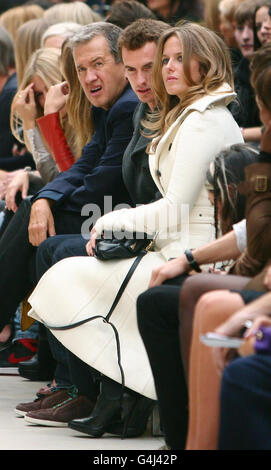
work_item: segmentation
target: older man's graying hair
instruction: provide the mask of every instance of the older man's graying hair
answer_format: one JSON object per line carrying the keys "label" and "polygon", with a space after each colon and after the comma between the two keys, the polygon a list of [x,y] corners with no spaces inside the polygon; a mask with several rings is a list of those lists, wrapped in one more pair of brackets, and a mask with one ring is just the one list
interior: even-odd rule
{"label": "older man's graying hair", "polygon": [[96,23],[92,23],[85,26],[69,40],[69,44],[72,50],[78,46],[84,44],[88,42],[94,38],[99,36],[103,36],[107,40],[109,47],[110,52],[113,56],[116,63],[120,62],[118,51],[118,39],[122,31],[122,29],[117,26],[110,23],[102,22],[98,22]]}

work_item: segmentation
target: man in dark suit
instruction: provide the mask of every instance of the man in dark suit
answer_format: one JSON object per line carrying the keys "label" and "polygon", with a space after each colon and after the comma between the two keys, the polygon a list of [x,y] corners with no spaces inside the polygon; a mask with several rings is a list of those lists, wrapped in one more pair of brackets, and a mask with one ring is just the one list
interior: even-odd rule
{"label": "man in dark suit", "polygon": [[112,195],[113,204],[130,203],[130,198],[122,180],[121,170],[123,153],[132,136],[132,116],[138,100],[125,79],[124,68],[117,55],[117,42],[121,29],[109,23],[99,23],[83,27],[73,39],[73,53],[80,83],[86,96],[93,106],[93,116],[95,132],[90,142],[84,148],[81,158],[67,171],[62,173],[38,193],[31,205],[29,201],[24,199],[0,241],[0,331],[15,311],[18,305],[35,284],[35,257],[36,247],[49,236],[57,234],[73,234],[80,233],[82,224],[87,217],[80,214],[84,205],[91,202],[97,204],[103,212],[103,199],[105,195]]}

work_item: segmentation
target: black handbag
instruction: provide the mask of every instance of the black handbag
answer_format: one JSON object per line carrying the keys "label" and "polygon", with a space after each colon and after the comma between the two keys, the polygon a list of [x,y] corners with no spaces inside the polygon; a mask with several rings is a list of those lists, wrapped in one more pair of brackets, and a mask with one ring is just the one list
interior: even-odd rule
{"label": "black handbag", "polygon": [[120,259],[131,258],[139,255],[143,251],[148,251],[153,243],[153,239],[150,239],[148,235],[144,233],[143,235],[142,233],[137,235],[137,238],[133,233],[133,237],[129,238],[124,238],[120,239],[116,238],[109,239],[103,238],[97,239],[95,248],[94,253],[95,257],[101,260]]}

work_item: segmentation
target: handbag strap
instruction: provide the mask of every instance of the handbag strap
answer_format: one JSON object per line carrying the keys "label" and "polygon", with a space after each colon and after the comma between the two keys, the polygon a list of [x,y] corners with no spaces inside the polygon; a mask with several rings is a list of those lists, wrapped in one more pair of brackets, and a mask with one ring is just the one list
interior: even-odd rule
{"label": "handbag strap", "polygon": [[101,315],[92,316],[80,321],[76,322],[72,324],[61,326],[57,326],[51,325],[44,323],[45,327],[51,330],[55,330],[60,331],[72,329],[76,327],[80,326],[88,322],[99,318],[103,319],[103,321],[111,326],[114,332],[116,340],[117,350],[118,363],[120,370],[121,376],[121,380],[122,388],[126,387],[125,386],[124,372],[121,363],[121,357],[119,336],[118,332],[115,326],[109,320],[121,297],[124,291],[136,268],[140,262],[147,252],[143,250],[136,258],[131,266],[122,283],[112,304],[109,311],[105,317]]}

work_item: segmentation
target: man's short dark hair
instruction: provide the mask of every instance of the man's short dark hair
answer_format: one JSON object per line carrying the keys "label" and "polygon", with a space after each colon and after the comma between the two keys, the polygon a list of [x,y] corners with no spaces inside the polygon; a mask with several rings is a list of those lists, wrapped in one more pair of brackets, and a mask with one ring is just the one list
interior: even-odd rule
{"label": "man's short dark hair", "polygon": [[156,19],[155,15],[148,7],[141,3],[135,0],[122,0],[121,2],[117,2],[111,6],[109,13],[106,19],[106,21],[116,25],[123,29],[131,24],[138,19],[143,18]]}
{"label": "man's short dark hair", "polygon": [[158,20],[148,19],[139,19],[127,27],[121,34],[118,41],[119,56],[122,57],[121,51],[122,51],[123,46],[129,50],[136,50],[142,47],[149,42],[153,42],[157,43],[162,33],[171,27],[166,23]]}

